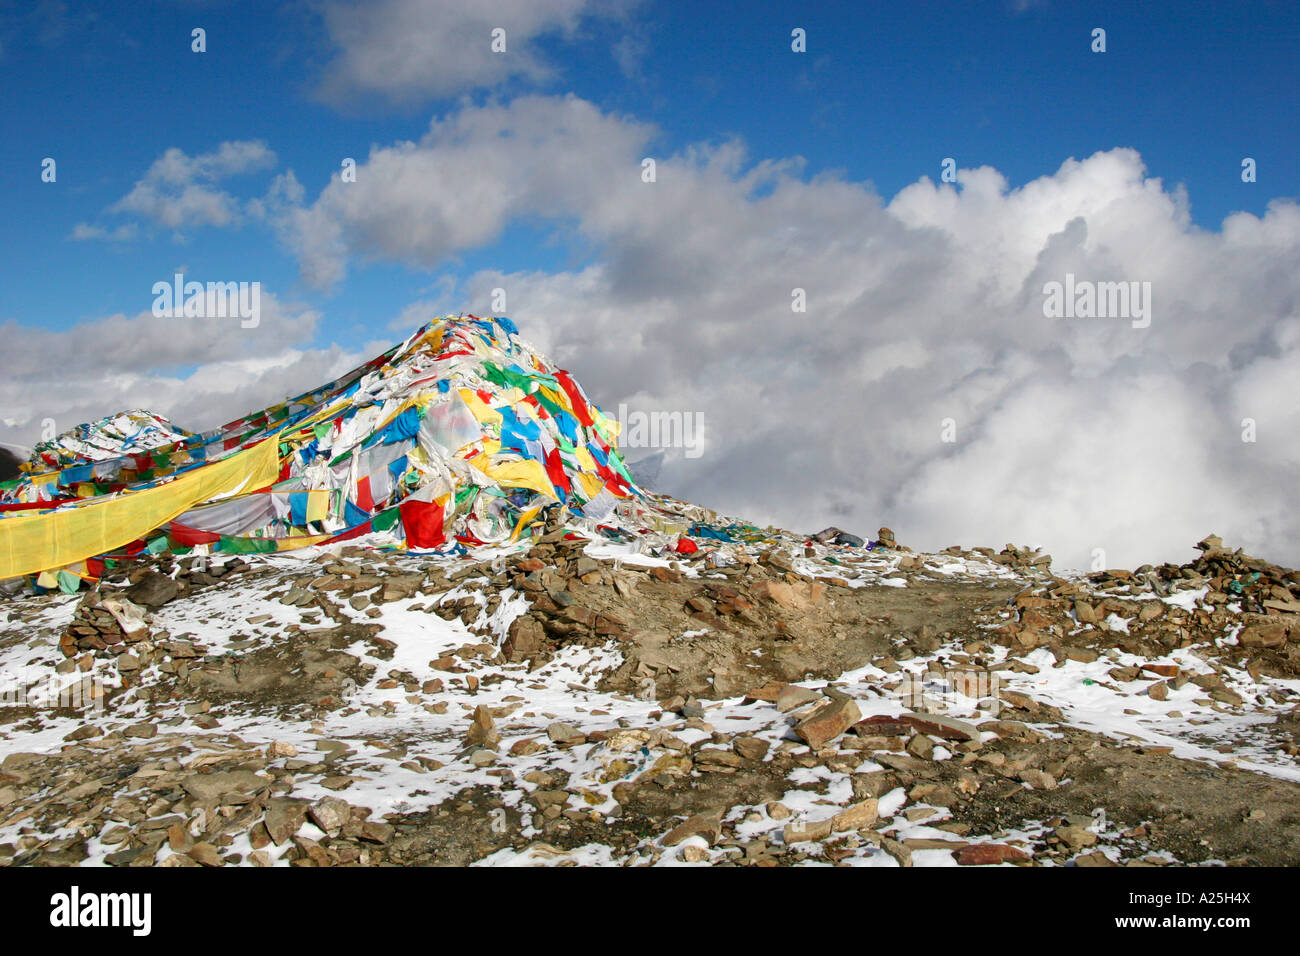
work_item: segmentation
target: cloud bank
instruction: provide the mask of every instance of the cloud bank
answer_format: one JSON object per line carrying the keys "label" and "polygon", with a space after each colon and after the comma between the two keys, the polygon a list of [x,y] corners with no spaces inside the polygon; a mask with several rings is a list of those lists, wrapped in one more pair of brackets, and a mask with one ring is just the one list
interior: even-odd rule
{"label": "cloud bank", "polygon": [[[339,348],[311,349],[301,346],[311,339],[320,316],[314,311],[286,306],[269,293],[261,294],[261,323],[254,329],[241,328],[238,319],[159,318],[146,311],[134,316],[116,315],[78,325],[62,333],[10,323],[0,323],[0,336],[6,343],[4,374],[0,378],[0,441],[28,449],[50,429],[58,434],[80,423],[94,421],[120,410],[143,407],[163,414],[180,427],[200,430],[222,424],[329,380],[372,356]],[[388,345],[376,343],[366,348],[381,351]]]}

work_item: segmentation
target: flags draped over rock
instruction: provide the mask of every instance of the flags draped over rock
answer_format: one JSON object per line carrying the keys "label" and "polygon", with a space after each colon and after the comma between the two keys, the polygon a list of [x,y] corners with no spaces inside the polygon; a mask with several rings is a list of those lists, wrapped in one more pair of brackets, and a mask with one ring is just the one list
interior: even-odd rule
{"label": "flags draped over rock", "polygon": [[60,570],[96,578],[106,562],[146,550],[270,552],[380,533],[394,546],[428,550],[515,540],[541,516],[558,507],[601,520],[621,500],[642,496],[617,450],[618,424],[589,401],[579,385],[523,341],[508,318],[436,318],[400,345],[323,387],[210,431],[191,434],[144,410],[123,413],[39,444],[18,478],[0,484],[0,578]]}

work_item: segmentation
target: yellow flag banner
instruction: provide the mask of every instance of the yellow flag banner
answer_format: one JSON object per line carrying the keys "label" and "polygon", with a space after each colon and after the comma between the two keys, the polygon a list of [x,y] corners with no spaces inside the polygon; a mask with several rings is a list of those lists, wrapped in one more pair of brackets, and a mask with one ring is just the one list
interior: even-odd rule
{"label": "yellow flag banner", "polygon": [[198,504],[223,495],[255,491],[273,483],[279,476],[278,437],[271,436],[243,452],[194,470],[160,486],[90,501],[73,508],[42,514],[20,513],[0,520],[0,579],[58,568],[120,548],[172,520]]}
{"label": "yellow flag banner", "polygon": [[480,460],[486,456],[477,456],[469,461],[503,487],[514,488],[526,488],[553,498],[557,495],[544,467],[537,460],[525,459],[516,460],[495,464],[480,464]]}

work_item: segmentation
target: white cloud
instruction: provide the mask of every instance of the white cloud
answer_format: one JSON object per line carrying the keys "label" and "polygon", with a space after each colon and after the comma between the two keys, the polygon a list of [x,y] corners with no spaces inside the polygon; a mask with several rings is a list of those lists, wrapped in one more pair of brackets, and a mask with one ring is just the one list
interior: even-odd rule
{"label": "white cloud", "polygon": [[[226,227],[238,223],[243,214],[241,201],[215,185],[219,181],[238,175],[268,168],[275,164],[276,156],[264,143],[257,141],[224,142],[213,152],[191,156],[177,148],[171,148],[155,161],[127,195],[108,208],[108,213],[136,215],[154,224],[176,230],[200,226]],[[90,238],[88,233],[74,238]]]}
{"label": "white cloud", "polygon": [[338,173],[310,207],[297,204],[302,192],[290,172],[274,187],[266,203],[267,214],[299,257],[305,283],[325,287],[343,277],[347,255],[395,260],[418,266],[436,263],[455,252],[495,240],[510,219],[516,215],[564,216],[599,188],[614,188],[618,178],[640,185],[640,166],[627,166],[626,156],[642,148],[653,132],[650,127],[603,114],[591,104],[578,98],[523,97],[508,104],[459,111],[444,120],[435,120],[421,140],[373,149],[358,171],[356,182],[343,182]]}
{"label": "white cloud", "polygon": [[[415,101],[461,93],[475,88],[493,87],[513,79],[542,84],[554,75],[556,67],[537,51],[535,40],[552,34],[572,35],[586,18],[622,15],[631,3],[606,0],[477,0],[471,4],[452,0],[383,0],[361,3],[351,0],[327,0],[322,9],[326,30],[339,53],[326,69],[319,91],[324,98],[336,102],[370,94],[400,101]],[[493,30],[505,30],[506,52],[492,52]]]}
{"label": "white cloud", "polygon": [[6,410],[0,442],[29,447],[41,437],[43,420],[52,418],[58,431],[129,408],[147,408],[165,415],[181,427],[198,430],[214,427],[289,396],[316,387],[386,348],[387,344],[368,345],[365,352],[350,353],[339,348],[305,349],[301,344],[311,339],[320,316],[312,311],[283,305],[270,293],[261,294],[261,320],[257,328],[243,329],[238,320],[159,318],[146,311],[135,316],[113,315],[59,333],[12,323],[0,324],[0,334],[7,343],[3,375],[0,379],[0,406]]}

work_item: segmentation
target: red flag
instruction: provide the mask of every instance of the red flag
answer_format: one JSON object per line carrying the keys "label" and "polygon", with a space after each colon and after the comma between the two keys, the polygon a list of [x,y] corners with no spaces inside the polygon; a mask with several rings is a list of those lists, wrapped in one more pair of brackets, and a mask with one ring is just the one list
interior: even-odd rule
{"label": "red flag", "polygon": [[221,538],[220,534],[192,528],[175,521],[171,521],[168,527],[168,534],[184,547],[191,547],[201,544],[210,544],[218,542]]}
{"label": "red flag", "polygon": [[575,415],[584,427],[589,427],[594,424],[594,420],[590,413],[587,403],[579,388],[566,371],[560,370],[556,372],[556,378],[569,398]]}
{"label": "red flag", "polygon": [[436,502],[426,502],[407,498],[399,506],[407,543],[411,547],[425,549],[439,547],[446,539],[443,527],[443,505]]}
{"label": "red flag", "polygon": [[571,492],[571,486],[564,469],[558,448],[552,448],[546,456],[544,463],[547,474],[553,485],[567,494]]}
{"label": "red flag", "polygon": [[353,539],[371,533],[372,529],[372,521],[367,521],[354,527],[341,532],[326,540],[323,544],[329,544]]}

